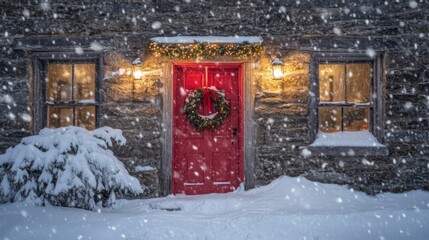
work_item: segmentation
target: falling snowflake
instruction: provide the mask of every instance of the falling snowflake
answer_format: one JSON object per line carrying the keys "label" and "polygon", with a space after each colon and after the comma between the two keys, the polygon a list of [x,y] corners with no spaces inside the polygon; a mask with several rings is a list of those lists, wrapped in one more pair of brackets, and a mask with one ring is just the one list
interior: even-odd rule
{"label": "falling snowflake", "polygon": [[162,24],[160,23],[162,22],[156,21],[154,22],[153,22],[151,26],[153,29],[157,29],[161,28]]}
{"label": "falling snowflake", "polygon": [[90,44],[90,48],[95,51],[101,51],[103,50],[103,46],[99,43],[97,42],[93,42]]}
{"label": "falling snowflake", "polygon": [[414,1],[409,1],[409,7],[415,9],[413,8],[417,8],[418,4],[417,2],[413,0]]}
{"label": "falling snowflake", "polygon": [[79,54],[83,54],[83,48],[79,47],[76,47],[75,50],[76,53]]}
{"label": "falling snowflake", "polygon": [[14,113],[10,112],[9,111],[8,115],[7,115],[10,120],[14,121],[16,119],[16,115]]}
{"label": "falling snowflake", "polygon": [[21,119],[26,122],[31,122],[32,118],[29,114],[25,113],[21,114]]}
{"label": "falling snowflake", "polygon": [[408,110],[414,105],[412,103],[408,101],[408,103],[407,101],[404,105],[404,109]]}
{"label": "falling snowflake", "polygon": [[308,157],[312,155],[310,154],[312,154],[310,150],[306,149],[304,149],[301,151],[301,155],[304,157]]}
{"label": "falling snowflake", "polygon": [[376,53],[372,48],[368,48],[366,51],[366,55],[367,55],[372,58],[375,57]]}
{"label": "falling snowflake", "polygon": [[51,7],[49,2],[43,2],[40,4],[40,8],[44,11],[48,11],[52,8]]}
{"label": "falling snowflake", "polygon": [[340,28],[336,27],[334,29],[333,27],[333,32],[337,35],[339,36],[342,35],[342,32]]}

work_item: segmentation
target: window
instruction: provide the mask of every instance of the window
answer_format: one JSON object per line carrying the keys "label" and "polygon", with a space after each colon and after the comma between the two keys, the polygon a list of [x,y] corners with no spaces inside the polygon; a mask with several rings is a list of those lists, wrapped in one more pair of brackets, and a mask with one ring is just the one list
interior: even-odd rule
{"label": "window", "polygon": [[45,89],[46,93],[46,97],[44,102],[47,110],[47,127],[52,128],[56,128],[71,125],[78,126],[89,129],[95,129],[95,115],[96,111],[95,100],[95,64],[50,63],[48,63],[47,68],[46,85]]}
{"label": "window", "polygon": [[[311,130],[313,142],[309,147],[313,151],[326,155],[343,154],[353,148],[353,152],[362,155],[388,155],[387,147],[379,143],[381,141],[383,116],[382,103],[383,96],[382,91],[382,54],[377,54],[373,57],[356,53],[318,53],[313,56],[312,73],[312,82],[310,86],[311,96],[310,106],[311,110]],[[370,147],[378,151],[371,152]]]}
{"label": "window", "polygon": [[36,131],[44,127],[55,128],[72,125],[82,127],[91,130],[97,128],[97,117],[98,95],[97,86],[98,80],[99,58],[93,55],[83,56],[76,56],[73,54],[60,53],[62,54],[44,54],[36,54],[35,76],[34,89],[35,100],[33,104],[35,107],[35,129]]}
{"label": "window", "polygon": [[373,104],[370,98],[371,82],[373,69],[370,63],[321,63],[318,67],[319,90],[318,113],[318,131],[326,133],[344,131],[361,131],[369,129],[370,116],[373,108]]}

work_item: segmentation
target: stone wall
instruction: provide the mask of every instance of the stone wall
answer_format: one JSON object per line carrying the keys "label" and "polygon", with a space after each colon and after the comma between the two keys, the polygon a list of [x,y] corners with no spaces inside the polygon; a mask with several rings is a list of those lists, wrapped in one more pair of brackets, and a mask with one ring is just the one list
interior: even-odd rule
{"label": "stone wall", "polygon": [[[0,88],[0,151],[18,142],[22,137],[31,134],[32,53],[36,51],[74,51],[77,46],[86,51],[103,51],[104,75],[101,90],[101,114],[98,124],[122,129],[128,141],[127,146],[115,148],[115,152],[133,174],[137,176],[149,187],[145,196],[158,196],[162,150],[162,85],[159,59],[154,59],[146,49],[150,37],[182,35],[255,35],[264,37],[265,54],[255,64],[255,78],[256,88],[254,120],[256,124],[256,147],[255,176],[257,185],[262,185],[281,175],[304,175],[313,180],[349,184],[357,189],[372,193],[389,190],[397,191],[415,188],[427,188],[429,179],[429,115],[428,111],[429,103],[429,5],[427,1],[379,1],[367,0],[345,1],[336,0],[268,1],[207,1],[193,0],[181,2],[168,0],[116,0],[46,1],[24,1],[0,0]],[[388,157],[359,158],[343,157],[315,157],[303,158],[300,154],[300,147],[310,144],[309,99],[311,53],[321,51],[367,51],[368,49],[385,52],[384,103],[385,107],[383,143],[387,145],[390,153]],[[142,58],[146,74],[143,81],[133,79],[129,76],[116,74],[119,68],[127,68],[136,57]],[[285,63],[286,77],[281,81],[272,80],[269,62],[275,54],[280,54]],[[154,170],[143,172],[134,171],[136,166],[151,166]]]}
{"label": "stone wall", "polygon": [[[116,156],[123,161],[130,173],[138,178],[147,187],[144,195],[149,196],[158,196],[159,192],[159,180],[158,171],[161,167],[160,162],[162,151],[162,145],[161,141],[162,133],[161,91],[160,78],[160,70],[157,61],[138,52],[130,51],[128,54],[115,51],[105,53],[104,80],[102,86],[102,93],[100,111],[99,125],[121,129],[127,141],[126,145],[114,149]],[[140,57],[144,63],[143,68],[144,72],[154,72],[150,75],[145,75],[143,79],[139,80],[134,79],[132,75],[123,74],[119,74],[119,68],[129,72],[132,67],[131,63],[135,57]],[[147,168],[143,172],[141,168]]]}

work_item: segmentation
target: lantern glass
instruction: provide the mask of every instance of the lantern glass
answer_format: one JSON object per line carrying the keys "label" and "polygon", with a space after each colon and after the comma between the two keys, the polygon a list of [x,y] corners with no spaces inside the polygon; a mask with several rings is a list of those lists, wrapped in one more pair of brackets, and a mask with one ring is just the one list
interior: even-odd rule
{"label": "lantern glass", "polygon": [[141,70],[141,69],[134,67],[133,70],[133,75],[134,79],[141,79],[143,74]]}
{"label": "lantern glass", "polygon": [[134,79],[142,79],[143,74],[142,69],[142,63],[140,58],[136,58],[133,62],[132,64],[133,66],[132,70]]}
{"label": "lantern glass", "polygon": [[273,75],[273,79],[277,80],[281,80],[283,77],[283,61],[281,59],[277,58],[275,58],[272,62]]}

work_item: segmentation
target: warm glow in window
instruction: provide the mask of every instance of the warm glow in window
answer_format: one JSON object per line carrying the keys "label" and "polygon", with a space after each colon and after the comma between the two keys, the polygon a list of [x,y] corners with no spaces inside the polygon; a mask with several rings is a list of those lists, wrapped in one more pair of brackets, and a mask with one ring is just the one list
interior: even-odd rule
{"label": "warm glow in window", "polygon": [[83,127],[89,129],[95,129],[96,125],[95,119],[96,109],[95,105],[96,101],[95,94],[95,80],[96,76],[95,69],[95,64],[55,64],[47,64],[46,93],[47,117],[47,127],[54,128],[72,125]]}
{"label": "warm glow in window", "polygon": [[372,71],[370,63],[355,63],[351,64],[319,64],[319,96],[318,119],[319,132],[357,131],[368,130],[371,104],[370,98]]}

